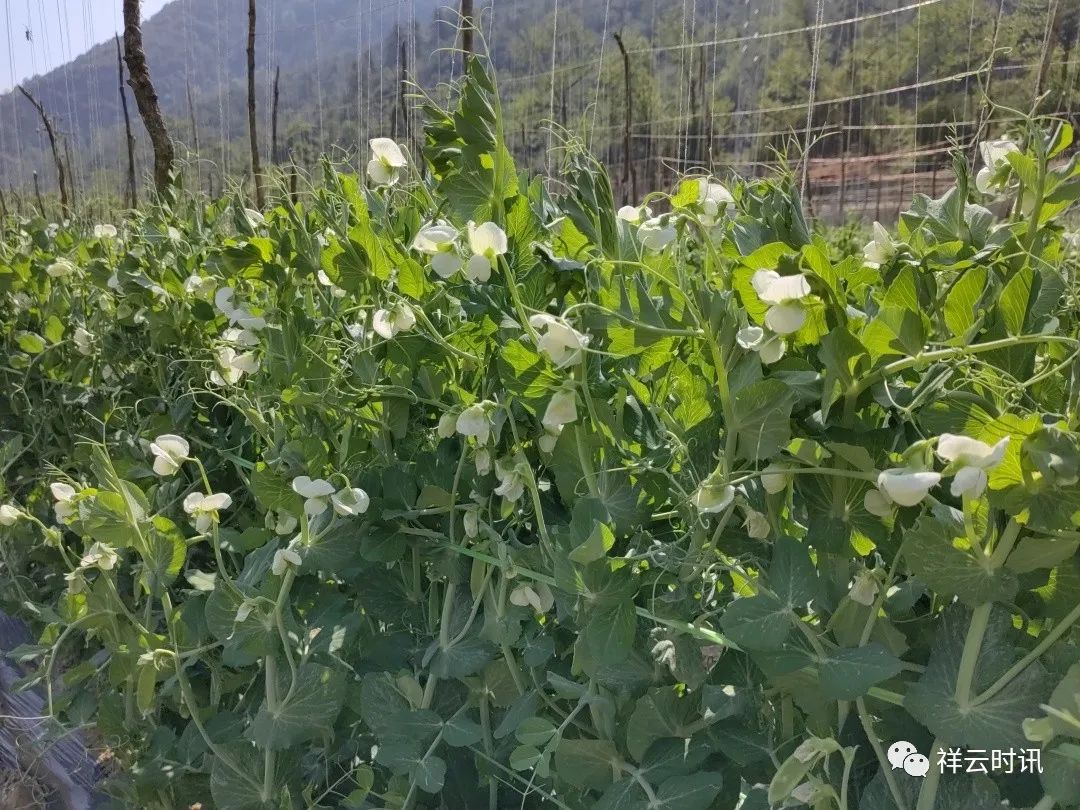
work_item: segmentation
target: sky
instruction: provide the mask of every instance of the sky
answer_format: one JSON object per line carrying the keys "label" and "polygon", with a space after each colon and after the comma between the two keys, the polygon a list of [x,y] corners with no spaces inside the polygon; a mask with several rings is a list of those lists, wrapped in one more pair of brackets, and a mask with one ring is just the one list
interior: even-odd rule
{"label": "sky", "polygon": [[[0,0],[0,92],[6,92],[19,82],[57,67],[84,53],[94,45],[111,38],[122,29],[122,0]],[[159,11],[170,0],[142,0],[142,14],[144,19]]]}

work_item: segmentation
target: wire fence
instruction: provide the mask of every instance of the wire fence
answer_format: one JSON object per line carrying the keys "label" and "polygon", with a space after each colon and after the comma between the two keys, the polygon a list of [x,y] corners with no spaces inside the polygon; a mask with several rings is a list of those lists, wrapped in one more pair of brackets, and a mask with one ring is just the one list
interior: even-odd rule
{"label": "wire fence", "polygon": [[[1080,106],[1080,9],[1059,0],[908,0],[887,8],[871,0],[767,0],[743,4],[717,0],[477,0],[474,21],[499,80],[509,147],[522,167],[555,173],[560,140],[576,136],[608,166],[619,200],[634,201],[649,189],[669,187],[679,173],[696,170],[757,175],[788,168],[797,171],[814,214],[829,219],[888,214],[905,194],[943,189],[952,151],[960,148],[973,156],[979,139],[1018,125],[1028,110],[1074,117]],[[367,139],[388,134],[417,151],[421,145],[422,117],[417,98],[449,102],[462,71],[458,1],[434,4],[427,0],[260,0],[256,34],[261,162],[314,167],[321,154],[343,156],[362,168]],[[247,29],[240,2],[178,0],[172,13],[183,69],[155,75],[181,154],[196,171],[196,184],[215,194],[245,174],[245,91],[236,67]],[[59,129],[84,204],[115,199],[120,185],[122,123],[114,77],[106,78],[104,56],[93,50],[87,60],[60,68],[44,100]],[[0,98],[0,189],[27,199],[35,181],[48,192],[52,183],[46,142],[30,111],[11,96]],[[95,27],[87,0],[77,22],[69,5],[47,14],[47,0],[31,0],[26,7],[38,20],[42,62],[50,51],[69,59],[72,26]],[[12,2],[3,0],[10,54],[12,47]],[[139,164],[149,166],[148,149],[140,130]],[[305,64],[294,64],[298,47],[313,55]],[[281,78],[281,121],[275,108]]]}

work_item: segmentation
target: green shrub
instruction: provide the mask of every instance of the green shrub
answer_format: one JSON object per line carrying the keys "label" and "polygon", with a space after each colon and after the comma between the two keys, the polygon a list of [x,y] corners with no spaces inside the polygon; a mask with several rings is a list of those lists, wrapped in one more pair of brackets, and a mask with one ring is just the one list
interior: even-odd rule
{"label": "green shrub", "polygon": [[[0,252],[2,421],[4,606],[34,623],[40,641],[17,650],[62,730],[89,724],[120,764],[106,785],[119,807],[532,807],[694,810],[808,805],[862,810],[1074,806],[1080,801],[1080,560],[1078,287],[1057,220],[1080,193],[1078,158],[1062,163],[1071,128],[1027,129],[1024,149],[999,147],[978,186],[1019,201],[1014,218],[995,222],[958,157],[957,184],[940,199],[917,198],[892,234],[879,227],[864,253],[833,260],[783,179],[733,184],[695,177],[637,207],[616,211],[608,178],[589,157],[569,148],[557,186],[517,174],[503,141],[495,87],[474,61],[455,111],[428,110],[424,173],[394,145],[376,142],[367,184],[327,167],[323,185],[307,199],[259,215],[227,200],[203,207],[176,194],[112,230],[13,222]],[[955,749],[1039,749],[1045,773],[940,774],[937,756]],[[890,765],[886,748],[906,739],[932,761],[923,779]]]}

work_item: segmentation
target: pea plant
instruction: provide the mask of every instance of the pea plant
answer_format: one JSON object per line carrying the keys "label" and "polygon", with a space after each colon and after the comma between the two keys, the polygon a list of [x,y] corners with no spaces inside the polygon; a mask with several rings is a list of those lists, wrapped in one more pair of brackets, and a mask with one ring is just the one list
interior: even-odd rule
{"label": "pea plant", "polygon": [[[956,184],[937,200],[918,195],[893,230],[877,225],[864,251],[846,256],[808,226],[788,178],[727,182],[699,175],[619,209],[603,169],[572,140],[561,146],[557,180],[519,174],[505,145],[496,86],[480,61],[472,60],[453,109],[429,105],[422,156],[377,138],[363,178],[326,166],[311,194],[260,213],[231,198],[207,203],[178,190],[113,227],[13,219],[0,247],[0,441],[3,608],[31,623],[38,639],[9,653],[48,702],[47,735],[80,732],[108,764],[101,787],[115,807],[288,808],[426,808],[975,810],[1080,806],[1080,380],[1076,259],[1064,223],[1080,191],[1080,165],[1067,122],[1029,121],[1013,140],[987,141],[974,168],[956,155]],[[983,769],[944,766],[983,753]],[[1005,752],[1020,752],[1027,767],[1005,767]]]}

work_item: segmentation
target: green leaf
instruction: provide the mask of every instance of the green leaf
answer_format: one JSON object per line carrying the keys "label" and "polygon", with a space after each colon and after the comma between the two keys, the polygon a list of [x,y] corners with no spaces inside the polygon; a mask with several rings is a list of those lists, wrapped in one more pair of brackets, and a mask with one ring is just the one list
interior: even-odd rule
{"label": "green leaf", "polygon": [[737,433],[737,454],[739,458],[754,460],[774,456],[790,439],[790,417],[795,398],[790,389],[779,380],[767,379],[756,382],[735,393],[733,405],[734,425],[728,427]]}
{"label": "green leaf", "polygon": [[410,768],[409,775],[412,782],[425,792],[432,794],[438,793],[444,785],[446,774],[446,762],[438,756],[429,755]]}
{"label": "green leaf", "polygon": [[661,784],[657,794],[658,801],[651,806],[658,810],[708,810],[721,789],[723,782],[721,773],[704,771],[692,775],[671,777]]}
{"label": "green leaf", "polygon": [[523,720],[518,726],[515,732],[516,739],[521,743],[539,748],[547,744],[555,734],[557,729],[554,724],[546,718],[535,716]]}
{"label": "green leaf", "polygon": [[631,756],[638,762],[642,762],[651,745],[657,740],[665,738],[689,738],[693,732],[690,726],[697,709],[697,701],[688,696],[681,696],[671,687],[651,689],[637,701],[626,730],[626,745]]}
{"label": "green leaf", "polygon": [[1006,561],[1006,567],[1015,573],[1020,574],[1028,573],[1040,569],[1051,569],[1075,555],[1080,545],[1080,541],[1046,537],[1026,537],[1019,542]]}
{"label": "green leaf", "polygon": [[[1048,680],[1040,663],[1036,662],[1026,668],[1004,689],[991,698],[977,705],[959,705],[956,696],[956,682],[960,669],[971,613],[954,604],[945,612],[932,630],[933,643],[926,669],[919,680],[910,686],[904,700],[904,707],[945,745],[990,749],[1023,748],[1028,745],[1021,726],[1025,718],[1041,716],[1039,708],[1050,692]],[[1021,653],[1010,642],[1009,636],[1013,634],[1011,618],[1004,609],[994,609],[975,662],[971,694],[975,696],[988,687],[1020,657]]]}
{"label": "green leaf", "polygon": [[1001,569],[993,569],[979,561],[972,550],[964,547],[962,522],[954,519],[949,526],[930,513],[924,513],[906,535],[903,548],[905,559],[913,573],[941,595],[956,596],[967,605],[973,606],[992,601],[1008,602],[1015,596],[1018,586],[1016,578],[1012,572]]}
{"label": "green leaf", "polygon": [[52,344],[57,344],[62,340],[65,330],[64,325],[57,316],[51,315],[48,319],[43,330],[45,338]]}
{"label": "green leaf", "polygon": [[28,354],[33,355],[39,354],[45,350],[46,344],[42,337],[33,333],[24,331],[16,333],[16,342],[20,349]]}
{"label": "green leaf", "polygon": [[611,529],[603,523],[596,523],[588,537],[584,542],[570,551],[568,556],[573,561],[581,565],[587,564],[604,558],[606,554],[613,546],[615,538]]}
{"label": "green leaf", "polygon": [[791,608],[803,607],[812,602],[819,603],[824,601],[825,593],[817,570],[811,560],[806,546],[789,537],[781,537],[774,544],[772,561],[768,570],[768,581],[770,590]]}
{"label": "green leaf", "polygon": [[782,649],[793,629],[792,619],[793,615],[788,605],[769,594],[759,594],[755,596],[737,599],[728,606],[721,620],[721,627],[725,635],[742,648],[755,650],[774,651]]}
{"label": "green leaf", "polygon": [[489,642],[479,638],[465,638],[447,648],[440,648],[432,659],[431,666],[432,674],[440,678],[463,678],[478,672],[495,657],[495,646]]}
{"label": "green leaf", "polygon": [[903,662],[891,654],[879,644],[875,642],[861,647],[840,649],[829,653],[828,657],[820,663],[819,672],[821,687],[826,696],[835,700],[853,700],[866,694],[870,687],[896,676],[903,668]]}
{"label": "green leaf", "polygon": [[482,740],[483,734],[481,726],[467,717],[463,712],[459,712],[444,723],[443,728],[443,739],[450,747],[462,747],[474,745]]}
{"label": "green leaf", "polygon": [[260,798],[263,776],[263,755],[253,744],[233,743],[222,747],[229,761],[216,757],[212,759],[210,782],[210,791],[216,806],[225,810],[262,810],[267,807]]}
{"label": "green leaf", "polygon": [[612,766],[620,762],[620,756],[612,742],[605,740],[579,739],[563,739],[556,750],[554,757],[555,772],[563,779],[576,787],[590,789],[603,789],[612,782]]}
{"label": "green leaf", "polygon": [[523,771],[528,770],[536,766],[539,762],[542,756],[540,751],[536,747],[529,745],[521,745],[514,749],[509,756],[509,764],[512,769],[516,771]]}
{"label": "green leaf", "polygon": [[618,664],[626,658],[632,648],[637,626],[637,615],[632,601],[619,601],[614,603],[594,606],[587,613],[588,618],[579,638],[579,644],[583,645],[598,666]]}
{"label": "green leaf", "polygon": [[298,668],[296,685],[291,695],[287,694],[289,684],[287,671],[282,673],[285,689],[280,689],[277,703],[272,709],[265,700],[246,735],[264,749],[282,750],[330,732],[341,707],[344,696],[344,682],[338,673],[324,666],[307,662]]}
{"label": "green leaf", "polygon": [[986,291],[987,269],[982,266],[974,266],[964,271],[962,276],[953,286],[947,295],[944,311],[945,322],[953,336],[957,338],[967,337],[969,332],[976,323],[979,314],[978,305]]}

